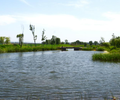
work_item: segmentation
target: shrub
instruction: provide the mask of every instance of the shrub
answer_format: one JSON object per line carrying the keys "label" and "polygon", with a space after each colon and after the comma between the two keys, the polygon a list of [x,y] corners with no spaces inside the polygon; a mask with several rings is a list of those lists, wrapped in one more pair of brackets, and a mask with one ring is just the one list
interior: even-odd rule
{"label": "shrub", "polygon": [[106,49],[103,47],[99,47],[98,46],[97,51],[104,51]]}
{"label": "shrub", "polygon": [[101,44],[107,48],[111,47],[110,46],[110,44],[111,43],[105,42]]}
{"label": "shrub", "polygon": [[112,46],[111,45],[110,50],[117,49],[117,47],[116,46]]}

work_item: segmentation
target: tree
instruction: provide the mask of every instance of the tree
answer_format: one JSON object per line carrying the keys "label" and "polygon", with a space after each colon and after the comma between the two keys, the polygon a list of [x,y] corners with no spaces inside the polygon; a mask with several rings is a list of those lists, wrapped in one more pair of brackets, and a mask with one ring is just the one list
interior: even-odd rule
{"label": "tree", "polygon": [[110,43],[106,42],[105,41],[102,45],[108,48],[110,47]]}
{"label": "tree", "polygon": [[99,43],[96,41],[94,41],[94,44],[97,45]]}
{"label": "tree", "polygon": [[116,47],[120,47],[120,37],[118,37],[120,36],[116,37],[114,35],[113,33],[112,38],[109,42],[112,46]]}
{"label": "tree", "polygon": [[76,42],[76,45],[80,45],[80,41],[78,39]]}
{"label": "tree", "polygon": [[47,39],[45,43],[48,44],[52,43],[50,42],[52,41]]}
{"label": "tree", "polygon": [[23,36],[23,34],[19,34],[15,37],[19,38],[19,43],[20,47],[22,47],[23,41],[24,34]]}
{"label": "tree", "polygon": [[37,35],[34,34],[35,30],[35,26],[34,26],[30,24],[30,30],[32,31],[34,43],[36,47],[36,45]]}
{"label": "tree", "polygon": [[56,38],[56,44],[60,44],[61,40],[60,42],[60,38]]}
{"label": "tree", "polygon": [[9,37],[5,37],[5,44],[10,44],[10,38]]}
{"label": "tree", "polygon": [[110,39],[110,44],[114,46],[115,48],[115,40],[119,38],[118,37],[116,38],[113,32],[112,37],[111,41]]}
{"label": "tree", "polygon": [[92,46],[93,42],[91,41],[89,41],[90,46]]}
{"label": "tree", "polygon": [[51,44],[56,44],[56,39],[57,37],[53,35],[51,39]]}
{"label": "tree", "polygon": [[86,42],[83,43],[84,45],[85,48],[87,45],[87,43]]}
{"label": "tree", "polygon": [[42,37],[41,41],[43,41],[43,43],[46,38],[45,34],[44,36],[45,32],[45,29],[43,29],[42,33]]}
{"label": "tree", "polygon": [[4,44],[5,38],[6,37],[0,37],[0,44]]}
{"label": "tree", "polygon": [[101,45],[104,43],[105,43],[105,41],[103,37],[102,36],[100,41],[99,41]]}
{"label": "tree", "polygon": [[61,42],[61,44],[66,44],[63,42]]}
{"label": "tree", "polygon": [[67,38],[65,41],[65,44],[69,44]]}

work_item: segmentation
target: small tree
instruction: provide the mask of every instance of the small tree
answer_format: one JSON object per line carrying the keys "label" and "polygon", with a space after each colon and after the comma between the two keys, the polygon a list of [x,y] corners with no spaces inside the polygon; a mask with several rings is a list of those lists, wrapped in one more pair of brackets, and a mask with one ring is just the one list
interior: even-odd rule
{"label": "small tree", "polygon": [[69,44],[67,38],[65,41],[65,44]]}
{"label": "small tree", "polygon": [[105,41],[102,45],[108,48],[110,47],[110,43],[106,42]]}
{"label": "small tree", "polygon": [[23,36],[23,34],[19,34],[18,33],[17,38],[19,38],[19,43],[20,47],[22,47],[23,41],[24,34]]}
{"label": "small tree", "polygon": [[99,41],[101,45],[104,43],[105,43],[105,41],[103,37],[102,36],[100,41]]}
{"label": "small tree", "polygon": [[53,35],[51,39],[51,44],[53,44],[51,45],[56,44],[56,36]]}
{"label": "small tree", "polygon": [[66,44],[63,42],[61,42],[61,44]]}
{"label": "small tree", "polygon": [[42,33],[42,37],[41,41],[43,41],[43,43],[46,38],[45,34],[44,36],[45,32],[45,29],[43,29]]}
{"label": "small tree", "polygon": [[114,34],[114,32],[112,35],[112,39],[110,40],[110,44],[114,46],[115,48],[116,43],[115,45],[116,38]]}
{"label": "small tree", "polygon": [[60,44],[61,40],[60,42],[60,38],[56,38],[56,44]]}
{"label": "small tree", "polygon": [[91,41],[89,41],[90,46],[92,46],[93,42]]}
{"label": "small tree", "polygon": [[34,34],[35,30],[35,26],[34,26],[30,24],[30,30],[32,31],[34,43],[36,47],[36,45],[37,35]]}
{"label": "small tree", "polygon": [[76,45],[80,45],[80,41],[78,39],[76,42]]}
{"label": "small tree", "polygon": [[83,43],[84,45],[85,48],[87,45],[87,43],[86,42]]}
{"label": "small tree", "polygon": [[0,37],[0,44],[4,44],[5,40],[5,37]]}
{"label": "small tree", "polygon": [[49,44],[51,43],[51,40],[45,40],[47,41],[44,43]]}
{"label": "small tree", "polygon": [[97,45],[99,43],[96,41],[94,41],[94,45]]}
{"label": "small tree", "polygon": [[5,37],[5,44],[10,44],[10,38],[9,37]]}

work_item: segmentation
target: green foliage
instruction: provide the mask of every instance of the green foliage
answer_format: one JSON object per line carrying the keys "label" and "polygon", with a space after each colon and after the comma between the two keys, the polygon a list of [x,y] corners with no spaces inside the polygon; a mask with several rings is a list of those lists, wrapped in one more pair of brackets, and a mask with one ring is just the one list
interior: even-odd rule
{"label": "green foliage", "polygon": [[51,40],[46,40],[46,44],[50,44],[51,42]]}
{"label": "green foliage", "polygon": [[61,44],[66,44],[63,42],[61,42]]}
{"label": "green foliage", "polygon": [[44,41],[46,38],[45,34],[44,36],[45,32],[45,29],[43,29],[42,34],[42,39],[40,40]]}
{"label": "green foliage", "polygon": [[118,48],[115,46],[110,46],[110,51],[116,49]]}
{"label": "green foliage", "polygon": [[103,47],[99,47],[95,50],[100,51],[104,51],[106,49]]}
{"label": "green foliage", "polygon": [[3,44],[4,44],[5,38],[6,37],[0,37],[0,43]]}
{"label": "green foliage", "polygon": [[117,49],[113,49],[108,52],[112,53],[120,53],[120,48],[115,48]]}
{"label": "green foliage", "polygon": [[106,42],[105,42],[101,44],[103,45],[101,46],[106,46],[104,47],[108,48],[110,47],[110,43]]}
{"label": "green foliage", "polygon": [[68,40],[66,38],[65,43],[65,44],[69,44]]}
{"label": "green foliage", "polygon": [[32,31],[34,43],[36,47],[36,45],[37,35],[34,34],[35,30],[35,26],[34,26],[30,24],[30,30]]}
{"label": "green foliage", "polygon": [[98,42],[96,41],[94,41],[94,45],[98,45]]}
{"label": "green foliage", "polygon": [[10,44],[10,38],[9,37],[5,37],[5,44]]}
{"label": "green foliage", "polygon": [[61,39],[53,35],[50,41],[51,44],[53,45],[58,44],[56,45],[60,44],[61,41],[59,40]]}
{"label": "green foliage", "polygon": [[92,46],[93,42],[91,41],[89,41],[90,46]]}
{"label": "green foliage", "polygon": [[112,39],[109,41],[112,46],[120,48],[120,37],[119,36],[117,37],[116,38],[113,32]]}
{"label": "green foliage", "polygon": [[19,34],[15,37],[19,38],[19,44],[21,48],[23,44],[23,40],[24,34]]}
{"label": "green foliage", "polygon": [[71,45],[83,45],[83,42],[82,42],[78,40],[76,41],[71,43]]}
{"label": "green foliage", "polygon": [[100,41],[99,41],[101,45],[104,43],[105,43],[105,41],[103,37],[102,36]]}
{"label": "green foliage", "polygon": [[53,35],[51,39],[51,44],[53,44],[51,45],[56,44],[56,36]]}
{"label": "green foliage", "polygon": [[86,41],[85,43],[84,41],[84,47],[88,46],[87,45]]}
{"label": "green foliage", "polygon": [[60,44],[61,40],[60,42],[60,38],[56,38],[56,44]]}
{"label": "green foliage", "polygon": [[8,37],[0,37],[0,44],[10,44],[10,38]]}

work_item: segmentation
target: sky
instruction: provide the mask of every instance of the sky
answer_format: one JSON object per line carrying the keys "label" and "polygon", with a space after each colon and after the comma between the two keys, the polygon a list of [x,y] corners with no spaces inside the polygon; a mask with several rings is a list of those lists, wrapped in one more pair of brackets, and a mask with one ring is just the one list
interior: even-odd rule
{"label": "sky", "polygon": [[102,36],[105,40],[107,43],[112,37],[113,32],[116,36],[120,36],[120,0],[0,0],[0,36],[10,37],[11,42],[18,42],[18,38],[16,38],[17,34],[21,34],[23,31],[24,35],[24,42],[34,42],[32,33],[29,29],[29,25],[31,24],[35,26],[35,35],[37,35],[37,43],[41,43],[42,33],[43,29],[45,29],[45,34],[47,38],[47,39],[51,39],[53,35],[60,38],[63,43],[67,38],[68,42],[73,42],[77,40],[85,42],[94,41],[98,41],[98,43]]}

